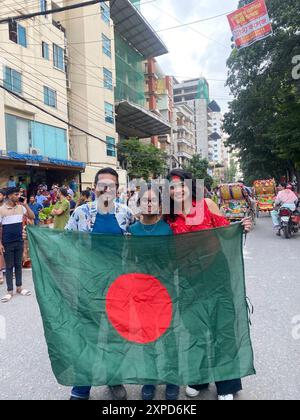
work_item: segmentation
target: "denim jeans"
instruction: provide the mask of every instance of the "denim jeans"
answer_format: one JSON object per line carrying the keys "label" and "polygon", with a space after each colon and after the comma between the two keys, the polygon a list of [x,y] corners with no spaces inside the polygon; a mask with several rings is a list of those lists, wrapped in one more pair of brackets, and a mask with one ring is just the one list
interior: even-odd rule
{"label": "denim jeans", "polygon": [[[274,209],[271,213],[271,215],[274,227],[280,226],[280,222],[281,222],[279,215],[279,211],[275,210]],[[296,209],[296,205],[294,204],[285,204],[281,206],[283,207],[281,208],[288,208],[292,211],[295,211]]]}
{"label": "denim jeans", "polygon": [[[216,382],[216,386],[218,395],[222,395],[235,394],[240,391],[242,390],[242,383],[240,379],[234,379],[236,380],[231,380],[219,382]],[[206,384],[203,384],[205,385],[190,385],[190,387],[199,391],[206,389],[210,385]]]}
{"label": "denim jeans", "polygon": [[16,283],[16,287],[22,287],[22,267],[23,249],[24,247],[23,242],[19,241],[17,242],[13,242],[5,244],[4,245],[5,250],[4,255],[5,262],[6,266],[6,273],[7,291],[12,292],[14,288],[13,285],[13,272],[15,268]]}
{"label": "denim jeans", "polygon": [[88,399],[90,395],[91,387],[92,386],[81,386],[77,387],[73,387],[72,391],[71,392],[71,396],[80,399]]}

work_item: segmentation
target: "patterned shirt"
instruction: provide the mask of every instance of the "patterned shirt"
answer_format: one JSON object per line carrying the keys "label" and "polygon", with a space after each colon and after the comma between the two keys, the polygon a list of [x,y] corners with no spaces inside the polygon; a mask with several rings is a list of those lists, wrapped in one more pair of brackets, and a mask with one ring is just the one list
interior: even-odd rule
{"label": "patterned shirt", "polygon": [[[83,205],[77,208],[72,215],[69,220],[65,228],[66,230],[71,231],[92,232],[96,219],[98,211],[97,206],[97,201],[93,201]],[[131,211],[127,206],[117,203],[115,203],[115,207],[111,214],[115,214],[116,219],[120,227],[124,233],[127,233],[130,225],[134,223],[134,217]]]}

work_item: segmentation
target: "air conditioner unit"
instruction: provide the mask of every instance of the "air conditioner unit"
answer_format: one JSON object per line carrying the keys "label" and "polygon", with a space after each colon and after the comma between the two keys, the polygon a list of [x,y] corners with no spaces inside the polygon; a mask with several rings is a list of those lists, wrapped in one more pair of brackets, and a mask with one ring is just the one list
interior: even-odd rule
{"label": "air conditioner unit", "polygon": [[30,154],[33,155],[39,155],[41,154],[39,149],[32,147],[29,149]]}

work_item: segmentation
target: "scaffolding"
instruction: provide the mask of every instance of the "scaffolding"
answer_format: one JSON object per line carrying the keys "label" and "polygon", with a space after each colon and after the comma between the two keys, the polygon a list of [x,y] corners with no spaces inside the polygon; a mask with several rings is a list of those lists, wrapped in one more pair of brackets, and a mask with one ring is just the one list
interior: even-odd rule
{"label": "scaffolding", "polygon": [[123,101],[125,100],[141,106],[146,106],[145,89],[144,64],[144,57],[140,54],[123,39],[119,34],[115,33],[116,63],[116,83],[115,98],[117,102]]}

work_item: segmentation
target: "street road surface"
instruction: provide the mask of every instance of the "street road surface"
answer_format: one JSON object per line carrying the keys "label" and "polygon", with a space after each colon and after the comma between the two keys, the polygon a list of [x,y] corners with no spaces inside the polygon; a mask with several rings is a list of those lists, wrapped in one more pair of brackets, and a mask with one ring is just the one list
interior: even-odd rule
{"label": "street road surface", "polygon": [[[283,400],[299,399],[300,393],[300,329],[292,322],[300,321],[300,234],[289,240],[276,237],[272,230],[270,217],[262,217],[254,230],[248,237],[245,249],[247,292],[255,311],[252,317],[252,335],[257,375],[243,380],[244,390],[236,398],[243,400]],[[43,332],[42,323],[37,303],[34,296],[29,297],[16,296],[9,304],[0,304],[0,399],[27,400],[64,400],[69,398],[70,389],[58,385],[52,373]],[[105,387],[92,389],[91,399],[105,400],[110,398]],[[212,384],[208,391],[203,392],[197,399],[204,400],[216,400],[216,389]],[[127,386],[129,399],[140,399],[140,386]],[[24,270],[25,288],[33,289],[31,270]],[[156,399],[164,399],[164,387],[159,387]],[[0,295],[5,294],[5,287],[0,285]],[[187,399],[182,388],[180,399]]]}

